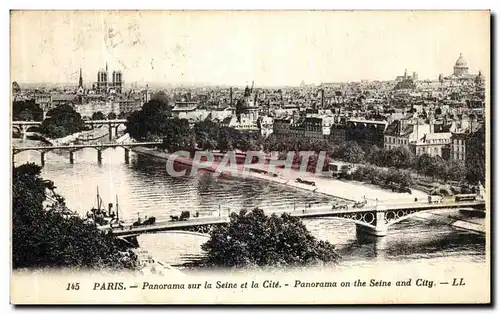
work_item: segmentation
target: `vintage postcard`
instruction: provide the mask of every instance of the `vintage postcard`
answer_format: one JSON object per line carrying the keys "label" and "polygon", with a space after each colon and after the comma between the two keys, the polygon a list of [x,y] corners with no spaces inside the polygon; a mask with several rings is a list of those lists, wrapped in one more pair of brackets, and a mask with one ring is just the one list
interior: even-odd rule
{"label": "vintage postcard", "polygon": [[491,303],[490,199],[490,11],[25,11],[10,12],[11,90],[11,304],[487,304]]}

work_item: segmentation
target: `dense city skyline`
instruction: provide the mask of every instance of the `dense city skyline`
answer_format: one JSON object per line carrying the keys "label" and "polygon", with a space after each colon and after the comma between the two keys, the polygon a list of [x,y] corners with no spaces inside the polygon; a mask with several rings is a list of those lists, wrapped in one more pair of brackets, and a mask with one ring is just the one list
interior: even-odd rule
{"label": "dense city skyline", "polygon": [[489,23],[482,17],[485,12],[448,12],[439,14],[403,12],[285,12],[179,12],[90,11],[80,12],[62,11],[44,12],[12,12],[11,19],[11,79],[23,83],[78,83],[79,71],[82,67],[84,84],[89,87],[96,79],[97,71],[108,65],[110,71],[122,70],[125,83],[155,82],[160,84],[245,85],[255,81],[257,86],[297,86],[303,81],[307,84],[367,80],[392,80],[406,69],[411,73],[416,71],[421,79],[437,79],[439,72],[449,76],[460,53],[464,56],[472,73],[481,72],[488,76],[490,47],[482,45],[489,36]]}

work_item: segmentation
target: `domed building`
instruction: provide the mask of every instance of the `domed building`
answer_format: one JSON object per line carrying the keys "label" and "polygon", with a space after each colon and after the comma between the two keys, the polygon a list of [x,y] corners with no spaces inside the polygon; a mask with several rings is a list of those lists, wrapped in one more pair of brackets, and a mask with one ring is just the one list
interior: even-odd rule
{"label": "domed building", "polygon": [[463,57],[462,53],[460,53],[459,57],[457,60],[453,69],[454,69],[453,74],[457,76],[462,76],[468,74],[468,68],[466,60]]}
{"label": "domed building", "polygon": [[474,83],[476,79],[477,75],[478,74],[470,74],[469,72],[469,68],[467,64],[467,62],[463,56],[461,52],[460,54],[454,65],[453,70],[453,74],[449,76],[444,78],[445,80],[452,81],[466,81],[472,83]]}
{"label": "domed building", "polygon": [[484,84],[485,80],[483,75],[482,74],[480,70],[475,79],[475,83],[479,85],[480,85]]}
{"label": "domed building", "polygon": [[21,89],[19,85],[15,80],[12,84],[12,89],[13,93],[20,93],[21,91]]}

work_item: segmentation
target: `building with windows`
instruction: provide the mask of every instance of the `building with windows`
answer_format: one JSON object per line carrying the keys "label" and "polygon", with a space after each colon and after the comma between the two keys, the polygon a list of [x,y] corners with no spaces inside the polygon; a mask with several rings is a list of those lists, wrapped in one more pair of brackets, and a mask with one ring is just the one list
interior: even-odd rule
{"label": "building with windows", "polygon": [[427,154],[432,157],[436,156],[443,157],[443,153],[451,142],[451,133],[447,132],[441,133],[428,133],[419,138],[415,141],[411,141],[409,145],[410,150],[417,156]]}
{"label": "building with windows", "polygon": [[461,160],[465,161],[466,157],[466,143],[468,140],[470,133],[460,132],[458,133],[452,133],[451,137],[450,154],[450,160]]}
{"label": "building with windows", "polygon": [[386,130],[388,123],[387,121],[369,120],[352,118],[347,121],[346,132],[346,141],[354,141],[358,143],[361,147],[368,148],[373,145],[377,145],[379,147],[384,147],[384,134]]}
{"label": "building with windows", "polygon": [[142,107],[142,102],[139,100],[127,99],[123,99],[125,100],[120,100],[118,101],[119,113],[127,114],[131,113],[135,111],[139,111]]}
{"label": "building with windows", "polygon": [[306,138],[315,139],[322,139],[324,138],[323,129],[323,118],[319,117],[306,117],[304,120],[304,135]]}
{"label": "building with windows", "polygon": [[384,135],[384,149],[394,149],[401,146],[405,147],[409,149],[410,141],[416,141],[417,137],[417,132],[419,128],[421,132],[425,132],[429,130],[428,126],[409,123],[408,120],[403,119],[401,120],[397,120],[392,122],[387,128]]}
{"label": "building with windows", "polygon": [[389,125],[385,133],[384,140],[384,148],[389,149],[394,149],[400,147],[404,147],[418,156],[423,154],[427,154],[433,156],[447,157],[449,153],[447,150],[451,141],[451,137],[452,133],[446,132],[448,129],[440,129],[436,133],[434,121],[427,123],[423,123],[417,119],[402,119],[393,122]]}
{"label": "building with windows", "polygon": [[273,134],[279,139],[281,139],[286,138],[290,136],[291,130],[292,119],[288,118],[282,118],[280,119],[274,119],[273,126]]}
{"label": "building with windows", "polygon": [[112,101],[107,101],[95,99],[82,104],[78,104],[80,105],[75,106],[75,111],[79,113],[82,117],[86,117],[91,118],[94,113],[98,112],[102,112],[106,116],[111,113],[118,115],[120,112],[120,103]]}
{"label": "building with windows", "polygon": [[465,59],[461,52],[454,65],[453,70],[453,74],[446,77],[444,77],[444,81],[448,81],[450,83],[456,82],[471,83],[481,83],[484,79],[480,71],[478,74],[473,74],[469,73],[469,68]]}
{"label": "building with windows", "polygon": [[111,78],[109,77],[108,70],[108,64],[106,63],[105,69],[100,69],[97,74],[97,82],[93,86],[96,93],[101,94],[121,94],[123,91],[123,75],[121,71],[117,70],[112,72]]}
{"label": "building with windows", "polygon": [[406,68],[403,76],[397,76],[395,80],[396,81],[396,85],[394,89],[398,90],[403,89],[412,89],[416,88],[416,83],[418,79],[418,76],[416,72],[415,73],[414,71],[412,76],[407,75],[407,71]]}
{"label": "building with windows", "polygon": [[113,89],[115,93],[122,94],[123,84],[122,76],[123,76],[121,71],[117,70],[118,71],[113,71],[112,76],[112,80],[110,88],[112,91]]}
{"label": "building with windows", "polygon": [[269,136],[269,135],[273,133],[273,118],[269,116],[260,116],[257,124],[260,130],[260,133],[264,138]]}

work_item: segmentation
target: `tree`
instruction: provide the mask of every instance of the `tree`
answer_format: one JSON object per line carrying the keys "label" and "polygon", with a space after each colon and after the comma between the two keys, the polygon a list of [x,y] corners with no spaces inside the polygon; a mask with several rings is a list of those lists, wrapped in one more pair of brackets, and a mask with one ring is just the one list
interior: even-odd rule
{"label": "tree", "polygon": [[383,155],[383,151],[376,145],[372,145],[368,151],[366,155],[366,161],[372,164],[376,165],[380,165],[381,160]]}
{"label": "tree", "polygon": [[204,262],[209,266],[237,268],[252,266],[298,266],[324,262],[325,263],[336,262],[339,257],[333,245],[328,242],[316,240],[307,229],[298,217],[294,217],[288,214],[266,216],[261,209],[256,208],[249,212],[243,210],[238,214],[232,212],[228,225],[219,225],[210,232],[210,239],[201,247],[207,254]]}
{"label": "tree", "polygon": [[100,111],[96,112],[95,111],[92,115],[91,119],[94,120],[106,120],[106,118],[104,114]]}
{"label": "tree", "polygon": [[109,113],[107,118],[110,120],[113,120],[117,118],[117,115],[113,112],[111,112]]}
{"label": "tree", "polygon": [[161,102],[167,104],[170,102],[170,97],[163,91],[159,91],[151,96],[151,100],[153,100]]}
{"label": "tree", "polygon": [[260,133],[256,132],[244,132],[237,130],[235,130],[236,138],[236,146],[235,148],[239,149],[242,151],[251,151],[260,150]]}
{"label": "tree", "polygon": [[432,175],[433,168],[432,167],[432,158],[427,154],[423,154],[418,156],[415,160],[415,167],[418,172],[425,175]]}
{"label": "tree", "polygon": [[408,148],[401,146],[398,147],[389,151],[390,162],[388,166],[393,166],[397,168],[410,168],[413,162],[414,156],[408,149]]}
{"label": "tree", "polygon": [[19,117],[21,121],[32,121],[33,119],[33,115],[29,110],[25,109],[20,113]]}
{"label": "tree", "polygon": [[435,156],[430,158],[430,164],[428,169],[426,175],[430,176],[434,179],[435,178],[439,178],[446,179],[447,170],[447,166],[446,162],[442,158],[438,156]]}
{"label": "tree", "polygon": [[219,125],[211,120],[205,120],[194,124],[193,128],[196,139],[197,147],[206,150],[212,150],[216,148],[218,143],[219,133]]}
{"label": "tree", "polygon": [[194,135],[189,126],[189,122],[185,119],[172,118],[174,119],[169,119],[157,130],[164,136],[163,141],[163,148],[165,148],[170,152],[174,152],[180,150],[194,150]]}
{"label": "tree", "polygon": [[141,110],[132,113],[127,117],[126,128],[127,126],[126,132],[129,133],[132,138],[136,140],[154,140],[163,139],[165,136],[165,125],[171,117],[171,107],[166,103],[156,100],[151,100],[143,105]]}
{"label": "tree", "polygon": [[33,100],[29,100],[25,101],[13,101],[13,110],[12,114],[13,116],[13,120],[24,121],[28,121],[32,120],[37,121],[43,121],[43,111],[37,103]]}
{"label": "tree", "polygon": [[25,164],[13,169],[12,212],[12,254],[13,268],[68,267],[101,268],[134,268],[137,264],[137,257],[133,252],[121,250],[114,237],[97,229],[95,225],[87,223],[79,217],[67,217],[54,209],[64,206],[64,198],[57,195],[52,195],[57,201],[48,208],[44,208],[44,202],[48,201],[46,191],[56,189],[52,182],[43,180],[40,176],[40,167],[34,164]]}
{"label": "tree", "polygon": [[64,137],[71,134],[81,131],[85,129],[85,125],[82,119],[80,114],[75,111],[71,106],[67,105],[62,105],[50,110],[47,114],[48,118],[43,121],[39,129],[41,133],[51,138],[57,138]]}
{"label": "tree", "polygon": [[451,160],[447,166],[447,179],[453,180],[456,181],[462,181],[465,177],[467,171],[465,167],[465,162],[461,160]]}
{"label": "tree", "polygon": [[386,180],[387,182],[396,184],[402,186],[409,186],[413,184],[413,179],[412,181],[411,173],[407,171],[394,168],[390,168],[388,172],[387,171],[387,176]]}
{"label": "tree", "polygon": [[364,161],[364,152],[360,146],[355,142],[354,141],[350,141],[344,146],[343,151],[343,158],[346,162],[353,163],[360,163]]}
{"label": "tree", "polygon": [[239,132],[233,128],[227,127],[222,127],[219,131],[218,145],[218,149],[224,152],[231,151],[235,149],[237,140],[238,140]]}

